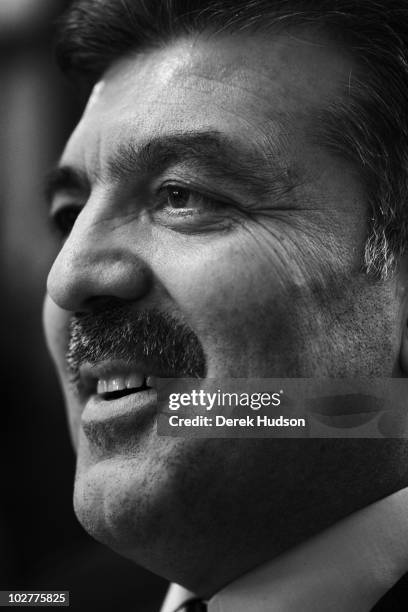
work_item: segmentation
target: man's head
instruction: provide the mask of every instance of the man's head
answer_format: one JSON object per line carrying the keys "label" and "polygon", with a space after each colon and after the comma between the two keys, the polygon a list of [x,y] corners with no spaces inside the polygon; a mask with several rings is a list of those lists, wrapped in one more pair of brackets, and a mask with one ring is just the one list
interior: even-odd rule
{"label": "man's head", "polygon": [[78,452],[74,505],[81,522],[97,538],[163,576],[209,594],[234,577],[361,506],[405,484],[405,444],[394,441],[308,440],[189,440],[156,436],[154,409],[133,410],[138,394],[125,395],[124,388],[142,385],[144,375],[194,376],[216,378],[405,376],[408,370],[408,272],[406,263],[408,122],[404,112],[408,94],[408,15],[401,3],[280,1],[276,2],[144,2],[82,0],[73,6],[59,47],[62,65],[69,71],[82,70],[95,84],[89,103],[63,154],[59,169],[50,182],[51,212],[64,234],[62,247],[50,273],[45,308],[46,334],[65,392],[73,438]]}

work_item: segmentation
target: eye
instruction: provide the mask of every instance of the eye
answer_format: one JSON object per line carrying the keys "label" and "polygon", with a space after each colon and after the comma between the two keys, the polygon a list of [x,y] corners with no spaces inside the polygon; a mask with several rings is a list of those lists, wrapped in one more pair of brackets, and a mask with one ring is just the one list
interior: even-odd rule
{"label": "eye", "polygon": [[225,201],[212,195],[208,195],[196,190],[191,189],[183,186],[169,184],[160,188],[157,192],[154,207],[155,211],[161,211],[167,215],[178,216],[206,215],[224,212],[227,208],[231,208],[231,203]]}
{"label": "eye", "polygon": [[228,229],[237,215],[234,204],[222,197],[205,193],[182,185],[168,184],[159,188],[155,194],[151,211],[151,219],[159,224],[174,230],[187,233],[198,233]]}
{"label": "eye", "polygon": [[170,207],[178,209],[182,208],[186,208],[191,203],[193,193],[187,189],[175,186],[168,186],[163,189],[163,196],[167,198],[167,203]]}
{"label": "eye", "polygon": [[210,197],[193,190],[175,185],[168,185],[160,188],[158,195],[158,201],[156,205],[157,208],[165,209],[169,212],[174,211],[179,211],[175,214],[183,213],[184,214],[195,214],[201,210],[205,209],[207,211],[216,208],[217,202]]}
{"label": "eye", "polygon": [[80,212],[80,207],[76,205],[65,205],[67,206],[62,206],[53,212],[51,214],[51,221],[53,226],[63,238],[67,237],[71,231]]}

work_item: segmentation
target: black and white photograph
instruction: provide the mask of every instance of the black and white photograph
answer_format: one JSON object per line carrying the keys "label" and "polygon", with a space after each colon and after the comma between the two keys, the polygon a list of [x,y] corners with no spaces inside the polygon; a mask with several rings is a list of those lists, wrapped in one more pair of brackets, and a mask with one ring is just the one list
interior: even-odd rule
{"label": "black and white photograph", "polygon": [[408,0],[0,0],[0,218],[3,290],[2,343],[3,396],[0,435],[0,608],[47,607],[103,612],[405,612],[408,608]]}

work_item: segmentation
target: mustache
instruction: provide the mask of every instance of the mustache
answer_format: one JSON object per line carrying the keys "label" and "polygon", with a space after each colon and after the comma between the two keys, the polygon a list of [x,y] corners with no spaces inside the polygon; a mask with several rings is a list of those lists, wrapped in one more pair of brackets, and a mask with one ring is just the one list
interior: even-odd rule
{"label": "mustache", "polygon": [[80,367],[86,363],[95,364],[104,360],[119,359],[129,363],[140,361],[151,362],[163,376],[182,378],[204,378],[206,366],[203,348],[197,336],[187,324],[178,320],[173,316],[155,309],[135,311],[130,304],[109,300],[89,312],[74,314],[69,323],[69,336],[66,359],[69,374],[72,382],[78,382]]}

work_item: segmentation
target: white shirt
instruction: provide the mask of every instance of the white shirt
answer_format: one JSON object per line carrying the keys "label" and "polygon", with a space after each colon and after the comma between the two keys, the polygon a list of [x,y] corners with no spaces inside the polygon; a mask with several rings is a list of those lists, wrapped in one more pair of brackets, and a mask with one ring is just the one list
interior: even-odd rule
{"label": "white shirt", "polygon": [[[228,585],[208,601],[208,612],[317,612],[368,612],[378,601],[408,570],[408,487],[349,516],[323,532],[241,577]],[[172,584],[160,612],[172,612],[195,595],[180,586]]]}

